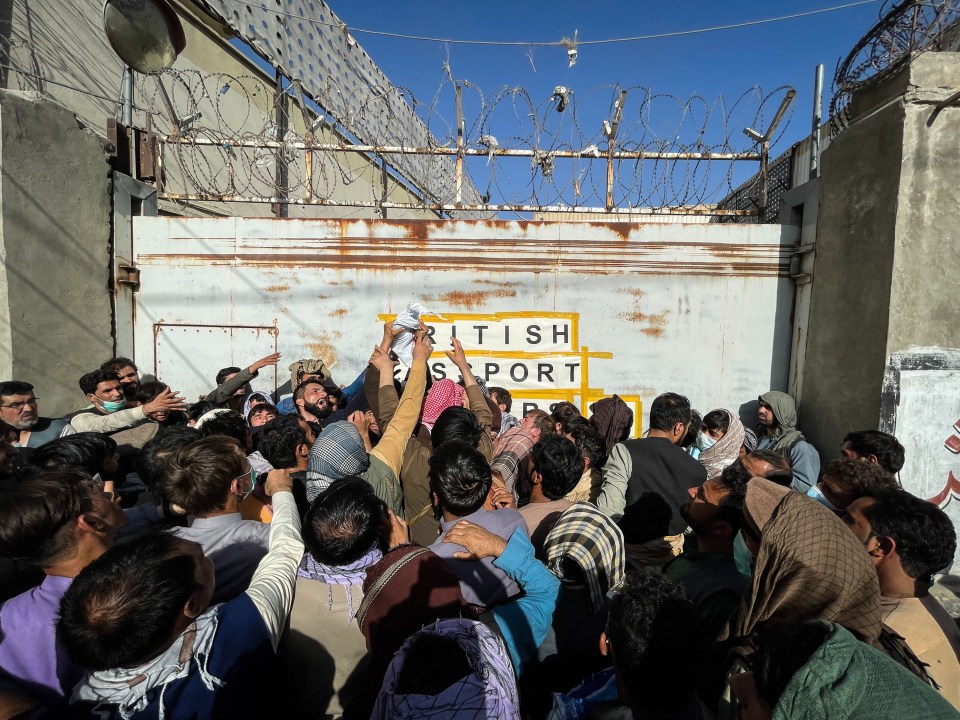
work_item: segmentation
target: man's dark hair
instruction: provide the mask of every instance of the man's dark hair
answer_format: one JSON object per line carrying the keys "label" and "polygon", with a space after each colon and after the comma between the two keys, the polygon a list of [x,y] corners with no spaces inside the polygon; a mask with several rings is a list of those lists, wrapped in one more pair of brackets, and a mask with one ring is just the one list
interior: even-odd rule
{"label": "man's dark hair", "polygon": [[505,412],[510,412],[512,407],[512,396],[510,392],[502,387],[492,386],[488,388],[488,390],[492,396],[495,396],[495,401],[498,405],[502,403],[505,407]]}
{"label": "man's dark hair", "polygon": [[168,647],[177,621],[187,601],[200,587],[196,579],[196,560],[184,548],[185,541],[171,534],[159,533],[142,536],[131,541],[115,545],[81,572],[64,595],[60,607],[60,618],[57,624],[57,637],[74,663],[93,671],[135,667],[156,657]]}
{"label": "man's dark hair", "polygon": [[788,456],[776,451],[765,449],[757,449],[748,453],[747,457],[763,461],[770,465],[771,469],[767,471],[762,477],[775,483],[785,487],[791,486],[793,478],[793,473],[791,463]]}
{"label": "man's dark hair", "polygon": [[583,456],[590,459],[590,467],[599,470],[605,465],[607,459],[606,444],[602,434],[592,426],[588,424],[575,427],[571,430],[570,435]]}
{"label": "man's dark hair", "polygon": [[438,496],[441,508],[459,517],[471,514],[483,505],[491,486],[491,473],[489,464],[481,452],[467,442],[450,441],[436,447],[429,461],[429,480],[430,490]]}
{"label": "man's dark hair", "polygon": [[189,406],[187,414],[188,419],[195,421],[207,413],[217,408],[217,405],[210,401],[205,400],[201,400]]}
{"label": "man's dark hair", "polygon": [[660,395],[652,402],[649,413],[650,423],[650,428],[667,432],[671,432],[677,423],[685,425],[691,423],[691,408],[689,400],[685,396],[669,392]]}
{"label": "man's dark hair", "polygon": [[711,430],[715,431],[720,430],[725,434],[729,427],[729,415],[725,411],[717,409],[708,413],[703,417],[700,428],[702,431]]}
{"label": "man's dark hair", "polygon": [[215,435],[202,438],[182,448],[167,461],[161,485],[162,493],[166,499],[182,508],[186,513],[203,516],[224,508],[232,481],[243,474],[245,463],[245,454],[234,438]]}
{"label": "man's dark hair", "polygon": [[0,507],[0,556],[34,563],[45,569],[66,558],[76,545],[73,530],[78,517],[94,509],[92,498],[95,492],[102,492],[102,487],[81,469],[46,471],[20,484],[11,492],[4,495]]}
{"label": "man's dark hair", "polygon": [[580,452],[574,444],[561,435],[545,435],[535,444],[532,451],[533,469],[541,475],[541,489],[544,495],[551,500],[560,500],[574,489],[584,472],[584,461]]}
{"label": "man's dark hair", "polygon": [[573,428],[579,425],[586,424],[587,420],[582,415],[577,407],[570,402],[562,401],[553,406],[551,413],[551,417],[555,423],[560,423],[562,434],[569,434]]}
{"label": "man's dark hair", "polygon": [[30,457],[30,463],[47,470],[54,469],[81,468],[91,475],[102,472],[104,461],[116,452],[117,444],[110,436],[93,432],[82,432],[55,439],[35,449]]}
{"label": "man's dark hair", "polygon": [[82,376],[79,380],[79,384],[81,391],[85,394],[95,394],[100,383],[108,381],[114,381],[119,382],[115,371],[109,371],[101,369],[97,369]]}
{"label": "man's dark hair", "polygon": [[[695,693],[703,668],[706,651],[699,615],[693,604],[685,598],[682,588],[666,579],[659,571],[645,569],[637,574],[629,574],[623,587],[612,600],[606,630],[613,651],[615,664],[634,704],[645,709],[665,711],[687,702]],[[685,667],[682,673],[675,672],[679,666]]]}
{"label": "man's dark hair", "polygon": [[168,389],[168,384],[158,381],[149,381],[151,382],[142,383],[136,393],[136,400],[142,405],[150,402]]}
{"label": "man's dark hair", "polygon": [[240,444],[241,448],[246,449],[248,441],[249,427],[240,412],[231,411],[221,412],[205,421],[200,428],[201,436],[206,437],[217,435],[224,435],[234,439]]}
{"label": "man's dark hair", "polygon": [[200,439],[200,432],[193,427],[180,426],[163,429],[142,447],[135,460],[135,470],[140,478],[149,489],[158,489],[161,483],[166,465],[173,456],[182,448]]}
{"label": "man's dark hair", "polygon": [[236,374],[241,372],[241,368],[232,366],[223,368],[217,373],[216,378],[216,385],[219,386],[223,384],[226,380],[227,376]]}
{"label": "man's dark hair", "polygon": [[34,386],[27,382],[12,380],[8,381],[0,382],[0,396],[7,396],[31,394],[34,390]]}
{"label": "man's dark hair", "polygon": [[687,449],[696,444],[702,423],[702,418],[699,412],[695,409],[690,409],[691,418],[690,423],[684,436],[679,445],[682,448]]}
{"label": "man's dark hair", "polygon": [[753,673],[758,693],[771,709],[776,707],[780,698],[794,675],[808,662],[817,649],[823,645],[830,633],[830,625],[820,620],[807,620],[803,621],[769,622],[760,623],[752,635],[755,649],[745,660]]}
{"label": "man's dark hair", "polygon": [[451,406],[442,411],[437,419],[431,432],[432,443],[435,447],[448,442],[463,442],[477,448],[483,432],[475,414],[469,409],[459,406]]}
{"label": "man's dark hair", "polygon": [[923,582],[931,582],[932,575],[952,564],[957,544],[956,531],[951,521],[944,511],[928,501],[918,498],[903,490],[895,489],[873,495],[875,502],[862,510],[863,515],[869,522],[873,533],[893,540],[904,571],[911,577]]}
{"label": "man's dark hair", "polygon": [[345,396],[341,388],[331,381],[322,383],[324,389],[331,401],[339,409],[343,408],[346,404],[345,400]]}
{"label": "man's dark hair", "polygon": [[880,431],[870,430],[849,432],[844,439],[844,444],[849,443],[852,450],[862,457],[874,455],[880,467],[889,474],[896,475],[902,468],[905,461],[905,451],[901,443],[892,435]]}
{"label": "man's dark hair", "polygon": [[743,522],[743,509],[747,485],[751,477],[738,463],[734,463],[723,470],[719,478],[719,484],[728,492],[720,501],[715,519],[728,523],[735,531],[741,529]]}
{"label": "man's dark hair", "polygon": [[866,496],[873,496],[882,491],[895,489],[899,487],[896,480],[879,466],[848,458],[830,461],[822,467],[820,475],[822,479],[828,477],[841,486],[844,492],[851,494],[856,498]]}
{"label": "man's dark hair", "polygon": [[306,434],[299,422],[299,417],[292,415],[280,415],[261,427],[258,443],[258,451],[275,469],[294,468],[297,464],[296,448],[300,445],[307,444]]}
{"label": "man's dark hair", "polygon": [[125,367],[132,367],[134,371],[139,372],[135,363],[130,359],[123,357],[115,357],[103,363],[100,367],[101,370],[105,370],[115,374],[121,369]]}
{"label": "man's dark hair", "polygon": [[524,417],[532,416],[534,427],[540,430],[541,434],[541,438],[548,435],[555,433],[555,424],[551,415],[545,411],[540,409],[535,409],[527,413]]}
{"label": "man's dark hair", "polygon": [[293,400],[303,400],[306,387],[312,384],[316,384],[322,387],[324,386],[321,380],[309,378],[299,383],[293,391]]}
{"label": "man's dark hair", "polygon": [[303,521],[303,540],[307,549],[317,562],[331,566],[343,566],[354,562],[359,559],[377,542],[380,523],[387,515],[386,504],[377,496],[368,482],[359,478],[347,478],[335,481],[315,498]]}

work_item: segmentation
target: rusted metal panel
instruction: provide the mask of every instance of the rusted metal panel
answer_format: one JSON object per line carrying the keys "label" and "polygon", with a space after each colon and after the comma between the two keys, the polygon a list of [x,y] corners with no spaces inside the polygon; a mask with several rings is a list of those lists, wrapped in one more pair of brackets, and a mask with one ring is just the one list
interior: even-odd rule
{"label": "rusted metal panel", "polygon": [[[456,331],[479,375],[519,392],[520,402],[537,403],[567,399],[584,406],[598,397],[616,392],[640,408],[666,389],[684,392],[701,411],[725,404],[733,410],[765,390],[786,387],[793,285],[787,274],[798,239],[796,228],[771,225],[591,223],[512,221],[293,220],[228,218],[194,219],[161,217],[135,218],[136,262],[141,271],[137,336],[138,359],[150,366],[155,324],[276,327],[284,363],[319,355],[332,364],[337,382],[349,383],[364,366],[371,347],[380,337],[380,323],[418,299],[435,315],[429,318],[440,344],[431,364],[436,374],[451,372],[439,350]],[[207,348],[191,350],[190,361],[204,378],[213,376],[232,351],[212,342]],[[271,352],[272,342],[246,360],[236,359],[241,366]],[[190,397],[209,387],[180,387]]]}

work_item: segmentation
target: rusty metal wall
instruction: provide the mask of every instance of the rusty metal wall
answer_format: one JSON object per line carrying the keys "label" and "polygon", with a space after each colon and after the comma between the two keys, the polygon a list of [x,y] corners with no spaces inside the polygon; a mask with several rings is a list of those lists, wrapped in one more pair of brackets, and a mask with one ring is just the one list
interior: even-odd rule
{"label": "rusty metal wall", "polygon": [[[381,323],[417,299],[427,307],[439,344],[431,365],[437,376],[451,371],[440,350],[455,331],[478,373],[491,383],[517,390],[517,407],[566,399],[585,407],[594,399],[616,392],[640,409],[666,390],[684,392],[702,412],[723,405],[735,411],[770,388],[787,387],[793,295],[789,258],[799,240],[797,228],[775,225],[584,223],[477,221],[396,221],[135,217],[134,254],[141,278],[135,322],[135,359],[144,371],[154,371],[193,400],[211,387],[218,368],[232,364],[244,366],[277,347],[284,355],[283,366],[302,357],[322,357],[332,365],[336,381],[348,384],[363,367],[381,332]],[[262,351],[256,348],[247,329],[256,328],[263,338]],[[191,332],[169,332],[172,326],[190,326]],[[273,375],[259,385],[273,390]],[[231,337],[246,338],[234,348]]]}

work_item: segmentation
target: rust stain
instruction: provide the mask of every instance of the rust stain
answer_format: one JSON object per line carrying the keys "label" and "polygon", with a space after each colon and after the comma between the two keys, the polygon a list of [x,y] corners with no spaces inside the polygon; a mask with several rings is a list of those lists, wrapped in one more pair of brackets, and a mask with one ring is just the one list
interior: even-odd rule
{"label": "rust stain", "polygon": [[306,344],[307,349],[311,352],[311,357],[324,360],[329,367],[337,358],[335,346],[329,334],[325,330],[319,334],[318,340]]}
{"label": "rust stain", "polygon": [[283,292],[289,291],[291,285],[287,284],[281,285],[272,285],[265,288],[266,292],[274,293]]}
{"label": "rust stain", "polygon": [[473,280],[474,284],[495,286],[503,288],[507,288],[510,287],[515,288],[521,285],[520,281],[506,282],[501,282],[484,279],[476,279],[478,280]]}
{"label": "rust stain", "polygon": [[328,295],[318,294],[317,297],[319,299],[329,299],[332,297]]}
{"label": "rust stain", "polygon": [[635,295],[634,305],[632,311],[619,313],[618,317],[633,323],[647,325],[644,327],[640,328],[640,332],[650,337],[661,337],[664,333],[667,320],[670,310],[664,310],[658,313],[647,313],[642,311],[639,298],[643,295],[642,291],[638,291],[641,295]]}
{"label": "rust stain", "polygon": [[663,327],[649,327],[647,328],[642,328],[641,331],[645,335],[653,337],[659,337],[663,335],[664,331]]}
{"label": "rust stain", "polygon": [[331,317],[343,317],[348,313],[348,309],[344,307],[340,307],[332,311],[330,314]]}
{"label": "rust stain", "polygon": [[495,297],[499,298],[516,297],[516,291],[509,289],[502,289],[498,290],[480,290],[468,292],[464,291],[451,291],[444,293],[439,296],[440,301],[453,306],[460,306],[472,309],[485,304],[490,298]]}
{"label": "rust stain", "polygon": [[628,294],[636,298],[642,298],[645,296],[645,292],[643,290],[636,288],[626,288],[618,290],[618,292]]}

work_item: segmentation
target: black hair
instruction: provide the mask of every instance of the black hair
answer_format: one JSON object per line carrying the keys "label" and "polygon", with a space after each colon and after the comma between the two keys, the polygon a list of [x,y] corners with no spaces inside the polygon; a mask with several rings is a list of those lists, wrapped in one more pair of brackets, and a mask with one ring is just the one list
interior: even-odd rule
{"label": "black hair", "polygon": [[8,381],[0,382],[0,396],[26,395],[33,392],[34,386],[27,382],[12,380]]}
{"label": "black hair", "polygon": [[95,492],[102,492],[102,487],[86,473],[79,469],[58,470],[41,473],[27,481],[19,483],[13,491],[5,494],[0,505],[0,556],[34,563],[42,567],[49,567],[66,557],[76,543],[72,529],[78,517],[94,509],[92,498]]}
{"label": "black hair", "polygon": [[685,396],[669,392],[660,395],[652,402],[649,413],[650,423],[650,428],[667,432],[671,432],[677,423],[685,425],[691,423],[691,407],[689,401]]}
{"label": "black hair", "polygon": [[719,478],[719,484],[728,492],[720,501],[715,519],[728,523],[735,531],[743,526],[743,510],[747,486],[751,476],[737,463],[733,463],[724,469]]}
{"label": "black hair", "polygon": [[723,410],[718,409],[709,412],[703,417],[700,428],[702,430],[720,430],[725,434],[729,427],[729,416],[727,412]]}
{"label": "black hair", "polygon": [[121,369],[125,367],[132,367],[134,371],[139,372],[135,363],[128,358],[122,357],[116,357],[108,360],[101,365],[99,369],[109,371],[115,374]]}
{"label": "black hair", "polygon": [[902,469],[905,461],[905,451],[901,443],[892,435],[880,431],[870,430],[854,431],[847,434],[844,439],[844,444],[850,443],[851,448],[857,455],[865,458],[870,455],[874,455],[880,467],[889,474],[894,475]]}
{"label": "black hair", "polygon": [[149,403],[162,393],[168,389],[168,384],[158,381],[149,381],[151,382],[142,383],[138,389],[136,395],[136,399],[141,405]]}
{"label": "black hair", "polygon": [[573,443],[561,435],[545,435],[532,448],[533,469],[541,475],[541,490],[549,500],[560,500],[574,489],[584,472],[584,461],[581,453]]}
{"label": "black hair", "polygon": [[216,378],[216,384],[218,387],[224,383],[227,377],[227,376],[236,374],[241,372],[241,368],[232,366],[223,368],[217,373]]}
{"label": "black hair", "polygon": [[843,458],[831,461],[821,467],[820,478],[828,477],[842,487],[843,491],[853,496],[854,499],[865,496],[872,496],[885,490],[893,490],[899,487],[895,479],[878,465],[849,458]]}
{"label": "black hair", "polygon": [[170,645],[171,635],[187,601],[201,587],[196,580],[196,560],[184,548],[184,540],[165,532],[147,535],[116,545],[80,572],[62,598],[56,636],[74,663],[89,670],[103,670],[134,667],[154,658]]}
{"label": "black hair", "polygon": [[780,698],[796,672],[808,663],[813,654],[823,645],[830,633],[830,624],[820,620],[803,620],[805,621],[767,622],[760,623],[752,635],[755,650],[745,659],[753,674],[758,693],[770,708],[776,707]]}
{"label": "black hair", "polygon": [[431,432],[432,443],[435,447],[448,442],[463,442],[476,448],[481,438],[482,430],[476,416],[471,410],[458,406],[451,406],[442,411],[437,419]]}
{"label": "black hair", "polygon": [[554,405],[551,411],[551,417],[555,423],[560,423],[563,434],[569,434],[574,427],[587,423],[587,420],[582,415],[577,407],[571,403],[566,401],[562,401]]}
{"label": "black hair", "polygon": [[542,437],[555,433],[555,424],[551,415],[545,411],[540,409],[535,409],[528,412],[524,417],[532,416],[534,427],[540,430]]}
{"label": "black hair", "polygon": [[697,442],[698,436],[702,423],[702,418],[699,412],[695,409],[691,409],[690,414],[691,416],[690,423],[684,436],[679,445],[681,447],[685,449],[689,448]]}
{"label": "black hair", "polygon": [[509,391],[502,387],[492,386],[487,388],[492,397],[495,395],[497,404],[503,404],[505,407],[505,412],[510,412],[512,407],[512,396]]}
{"label": "black hair", "polygon": [[83,468],[91,475],[102,472],[105,460],[116,452],[117,444],[110,436],[89,431],[57,438],[35,449],[30,457],[31,464],[46,469],[63,469],[71,467]]}
{"label": "black hair", "polygon": [[292,468],[297,465],[297,458],[296,451],[298,446],[307,444],[306,433],[300,424],[298,416],[290,415],[280,415],[261,427],[258,442],[258,451],[273,467],[279,469]]}
{"label": "black hair", "polygon": [[211,434],[184,446],[168,459],[163,472],[161,491],[164,497],[190,514],[205,516],[223,509],[226,505],[233,481],[244,474],[245,458],[246,453],[233,437]]}
{"label": "black hair", "polygon": [[293,390],[293,400],[302,400],[304,396],[304,392],[307,386],[314,384],[324,387],[324,383],[322,381],[311,376],[311,377],[299,383]]}
{"label": "black hair", "polygon": [[601,433],[590,424],[575,426],[570,433],[574,443],[580,450],[584,457],[589,458],[591,468],[599,470],[605,465],[607,459],[606,442]]}
{"label": "black hair", "polygon": [[249,427],[241,414],[231,410],[220,413],[206,420],[199,429],[202,437],[207,437],[215,435],[223,435],[235,439],[245,451],[248,445]]}
{"label": "black hair", "polygon": [[85,374],[79,379],[79,384],[81,391],[85,394],[95,394],[100,383],[108,381],[119,382],[116,372],[102,369],[98,369]]}
{"label": "black hair", "polygon": [[138,453],[135,462],[135,469],[137,474],[147,487],[152,490],[158,488],[163,477],[164,469],[171,458],[183,447],[199,439],[202,435],[195,427],[179,426],[161,429],[156,436],[147,442]]}
{"label": "black hair", "polygon": [[187,411],[187,416],[189,420],[195,421],[207,413],[219,407],[211,401],[202,400],[190,405]]}
{"label": "black hair", "polygon": [[461,517],[471,514],[483,505],[492,484],[490,466],[483,454],[470,444],[451,440],[436,447],[429,461],[429,480],[430,490],[438,496],[441,508]]}
{"label": "black hair", "polygon": [[771,470],[767,471],[762,477],[784,487],[790,487],[793,480],[793,474],[791,462],[786,454],[767,449],[755,449],[747,454],[748,457],[765,462],[771,466]]}
{"label": "black hair", "polygon": [[[669,581],[657,570],[646,568],[635,574],[628,574],[624,586],[611,602],[606,632],[613,651],[615,665],[634,705],[651,710],[667,710],[695,695],[707,654],[699,615],[695,607],[684,595],[682,587]],[[676,673],[676,668],[683,666],[685,671]]]}
{"label": "black hair", "polygon": [[347,565],[359,559],[377,542],[380,523],[387,515],[387,506],[375,493],[371,485],[361,478],[344,478],[333,482],[315,498],[303,521],[303,540],[307,549],[316,561],[324,565],[337,566]]}
{"label": "black hair", "polygon": [[893,539],[903,569],[909,576],[923,582],[931,582],[932,576],[950,565],[953,561],[957,543],[956,531],[950,519],[943,510],[928,501],[918,498],[903,490],[893,489],[873,496],[876,501],[863,509],[862,514],[869,522],[873,533]]}

